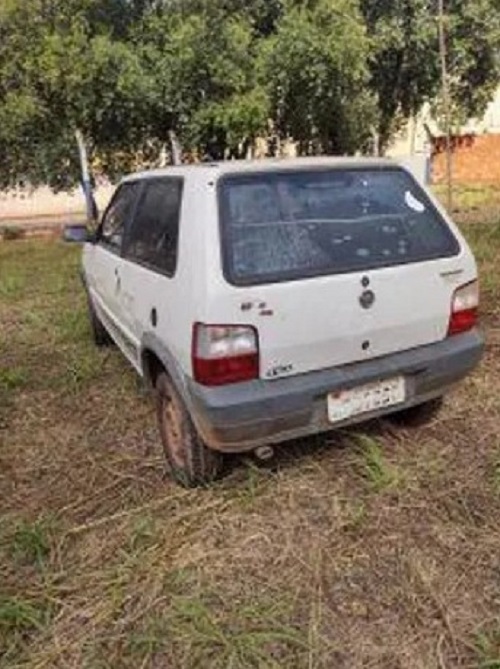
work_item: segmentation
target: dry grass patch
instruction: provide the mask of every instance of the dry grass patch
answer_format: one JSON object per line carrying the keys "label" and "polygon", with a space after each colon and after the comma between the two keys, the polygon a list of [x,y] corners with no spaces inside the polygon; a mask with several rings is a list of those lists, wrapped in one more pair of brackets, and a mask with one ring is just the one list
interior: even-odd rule
{"label": "dry grass patch", "polygon": [[401,430],[382,423],[283,446],[269,467],[258,466],[251,458],[235,459],[228,478],[206,490],[184,491],[172,485],[164,473],[151,402],[116,350],[98,351],[92,348],[78,276],[78,252],[51,241],[19,241],[0,245],[0,668],[225,669],[268,668],[313,669],[463,669],[499,667],[500,580],[500,435],[499,281],[494,270],[500,259],[500,228],[475,222],[466,228],[482,267],[488,347],[483,366],[449,398],[441,415],[425,428]]}

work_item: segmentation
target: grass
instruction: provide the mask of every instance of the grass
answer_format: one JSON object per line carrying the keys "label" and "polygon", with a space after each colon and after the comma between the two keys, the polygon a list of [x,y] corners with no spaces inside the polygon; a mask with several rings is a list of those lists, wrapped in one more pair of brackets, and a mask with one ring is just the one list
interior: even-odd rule
{"label": "grass", "polygon": [[[498,220],[497,215],[500,208],[500,188],[495,185],[455,185],[453,189],[453,215],[460,222],[474,222],[478,220],[482,222],[494,222]],[[447,200],[447,189],[446,185],[440,185],[434,187],[436,194],[445,204]]]}
{"label": "grass", "polygon": [[48,522],[41,520],[31,523],[22,520],[15,529],[11,547],[12,558],[15,563],[33,564],[42,567],[50,553],[50,526]]}
{"label": "grass", "polygon": [[50,240],[24,240],[0,243],[0,668],[218,669],[276,668],[293,669],[391,669],[482,669],[499,667],[498,624],[499,617],[498,576],[500,497],[499,469],[500,379],[500,225],[480,216],[493,208],[488,195],[464,195],[465,209],[458,218],[476,251],[482,274],[484,324],[489,336],[483,366],[450,396],[442,413],[430,426],[403,430],[380,423],[280,447],[275,462],[260,467],[250,458],[235,459],[229,477],[206,490],[183,491],[165,479],[152,403],[116,349],[97,350],[92,346],[78,272],[79,250]]}
{"label": "grass", "polygon": [[500,669],[500,629],[498,625],[492,628],[483,630],[478,633],[476,642],[479,658],[479,669]]}
{"label": "grass", "polygon": [[383,445],[379,443],[376,439],[366,435],[358,435],[357,440],[359,447],[359,454],[361,473],[372,489],[376,492],[380,492],[384,490],[396,488],[401,482],[401,478],[400,474],[395,467],[388,462],[384,452]]}
{"label": "grass", "polygon": [[44,628],[49,622],[50,618],[46,607],[17,597],[5,598],[0,597],[0,662],[6,666],[15,662],[17,657],[22,654],[29,640],[34,634],[42,632]]}
{"label": "grass", "polygon": [[[123,637],[119,661],[121,666],[133,668],[162,657],[167,667],[173,659],[182,666],[205,667],[208,660],[212,666],[224,669],[228,667],[280,667],[280,661],[287,661],[289,666],[307,652],[307,642],[300,631],[282,622],[283,610],[275,602],[234,604],[223,600],[215,593],[203,593],[177,594],[178,584],[169,583],[170,594],[168,607],[159,605],[146,613],[131,632]],[[113,632],[85,648],[84,666],[117,666],[109,661],[110,648],[113,644]]]}

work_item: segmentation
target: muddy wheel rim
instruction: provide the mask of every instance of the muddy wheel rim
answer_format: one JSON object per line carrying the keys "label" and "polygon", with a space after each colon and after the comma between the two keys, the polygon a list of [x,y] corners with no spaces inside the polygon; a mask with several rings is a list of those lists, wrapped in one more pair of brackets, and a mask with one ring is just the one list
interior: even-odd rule
{"label": "muddy wheel rim", "polygon": [[173,466],[182,468],[185,464],[185,459],[181,420],[174,400],[164,396],[162,400],[162,419],[166,444],[165,445],[166,455]]}

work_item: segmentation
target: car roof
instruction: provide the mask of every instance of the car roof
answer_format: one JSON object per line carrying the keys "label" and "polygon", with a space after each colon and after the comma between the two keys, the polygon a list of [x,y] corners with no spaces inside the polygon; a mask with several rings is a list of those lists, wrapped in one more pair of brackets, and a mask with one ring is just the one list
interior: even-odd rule
{"label": "car roof", "polygon": [[318,169],[330,168],[335,169],[346,168],[371,169],[393,167],[402,167],[398,162],[390,159],[372,158],[318,157],[311,158],[285,158],[250,160],[238,160],[181,165],[138,172],[124,178],[123,182],[174,176],[204,180],[208,177],[215,180],[227,174],[234,174],[272,172],[291,170]]}

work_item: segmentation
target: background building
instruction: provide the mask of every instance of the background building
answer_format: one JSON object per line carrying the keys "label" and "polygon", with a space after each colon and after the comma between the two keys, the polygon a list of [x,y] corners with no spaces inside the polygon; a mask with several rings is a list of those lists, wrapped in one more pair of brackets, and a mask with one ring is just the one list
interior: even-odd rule
{"label": "background building", "polygon": [[[470,119],[453,138],[453,174],[455,183],[472,184],[500,184],[500,87],[494,99],[489,105],[482,119]],[[418,116],[410,121],[403,131],[396,138],[388,153],[395,157],[413,155],[432,155],[432,182],[437,183],[444,181],[446,172],[445,157],[446,140],[441,129],[433,118],[430,105],[426,105]]]}

